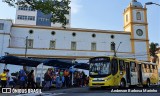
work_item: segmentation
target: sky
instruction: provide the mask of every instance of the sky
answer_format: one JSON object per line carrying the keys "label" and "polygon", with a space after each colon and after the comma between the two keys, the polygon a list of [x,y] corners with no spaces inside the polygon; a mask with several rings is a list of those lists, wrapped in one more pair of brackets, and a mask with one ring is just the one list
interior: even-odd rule
{"label": "sky", "polygon": [[[123,23],[124,25],[123,15],[124,9],[127,8],[127,7],[132,0],[71,0],[71,27],[76,28],[82,28],[95,29],[112,30],[119,31],[123,31]],[[150,42],[160,43],[160,6],[152,5],[148,5],[147,7],[148,11],[147,11],[149,35],[149,38]],[[0,19],[15,19],[16,11],[17,10],[13,7],[8,6],[7,4],[1,1],[0,2]],[[160,0],[139,0],[137,1],[141,2],[143,6],[146,2],[152,2],[160,4]],[[16,66],[14,65],[9,65],[11,69],[12,68]],[[12,70],[12,72],[16,71],[17,70]]]}
{"label": "sky", "polygon": [[[71,27],[76,28],[80,28],[97,29],[110,30],[123,31],[123,23],[124,25],[123,15],[124,9],[127,8],[127,7],[132,0],[71,0]],[[160,43],[160,6],[154,5],[148,5],[147,8],[148,9],[147,14],[148,20],[149,38],[150,42]],[[8,6],[7,4],[0,1],[0,10],[1,14],[0,15],[0,19],[15,19],[16,11],[17,10],[13,7]],[[141,2],[143,6],[146,2],[152,2],[160,4],[160,0],[139,0],[137,1]]]}

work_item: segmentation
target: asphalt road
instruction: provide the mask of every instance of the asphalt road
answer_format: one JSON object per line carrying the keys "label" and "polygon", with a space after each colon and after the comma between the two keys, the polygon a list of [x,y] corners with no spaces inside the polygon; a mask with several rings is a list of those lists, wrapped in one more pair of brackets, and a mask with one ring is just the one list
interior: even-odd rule
{"label": "asphalt road", "polygon": [[91,90],[90,91],[88,87],[74,88],[58,89],[54,89],[50,91],[45,91],[40,94],[0,94],[0,96],[16,96],[14,95],[19,96],[136,96],[134,95],[139,96],[160,96],[160,87],[157,87],[153,86],[155,87],[145,88],[136,88],[138,87],[130,88],[123,89],[115,88],[110,88],[104,89],[98,88]]}

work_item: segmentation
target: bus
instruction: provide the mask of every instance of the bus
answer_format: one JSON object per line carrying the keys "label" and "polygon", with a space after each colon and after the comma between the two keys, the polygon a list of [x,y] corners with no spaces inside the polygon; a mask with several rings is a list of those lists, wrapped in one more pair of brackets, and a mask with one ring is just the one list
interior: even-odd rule
{"label": "bus", "polygon": [[104,57],[103,56],[101,57],[96,57],[90,58],[89,63],[89,88],[91,89],[97,87],[108,87],[117,86],[123,88],[128,87],[133,85],[137,85],[148,86],[148,87],[153,84],[158,84],[158,69],[156,64],[154,63],[145,62],[132,59],[120,58],[112,56],[108,56]]}

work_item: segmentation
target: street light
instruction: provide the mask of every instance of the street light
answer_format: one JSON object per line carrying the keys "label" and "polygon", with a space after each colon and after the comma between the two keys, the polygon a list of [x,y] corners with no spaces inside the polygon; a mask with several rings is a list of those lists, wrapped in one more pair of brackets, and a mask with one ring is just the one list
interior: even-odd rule
{"label": "street light", "polygon": [[160,6],[160,4],[155,3],[151,2],[146,2],[145,5],[152,5],[152,4]]}

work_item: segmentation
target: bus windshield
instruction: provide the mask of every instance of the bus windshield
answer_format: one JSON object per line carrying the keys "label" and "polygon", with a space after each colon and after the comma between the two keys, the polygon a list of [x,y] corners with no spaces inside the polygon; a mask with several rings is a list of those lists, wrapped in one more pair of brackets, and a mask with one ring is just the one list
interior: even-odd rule
{"label": "bus windshield", "polygon": [[110,65],[111,65],[110,62],[97,62],[95,63],[91,63],[90,66],[90,75],[105,75],[110,74],[110,70],[111,72],[110,68],[111,70]]}

